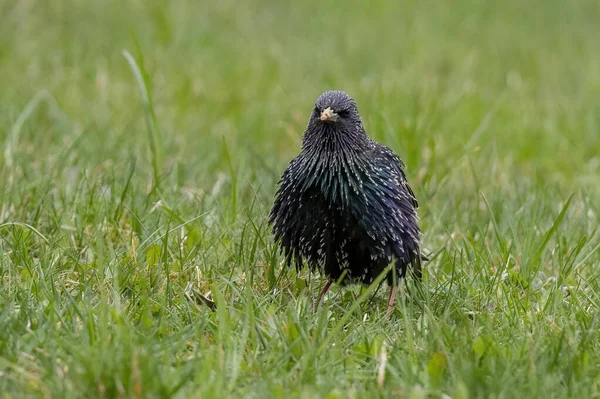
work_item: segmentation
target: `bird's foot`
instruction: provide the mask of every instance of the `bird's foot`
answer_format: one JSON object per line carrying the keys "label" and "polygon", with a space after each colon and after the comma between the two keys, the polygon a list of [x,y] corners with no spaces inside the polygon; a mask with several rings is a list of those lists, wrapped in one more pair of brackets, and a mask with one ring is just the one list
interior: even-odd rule
{"label": "bird's foot", "polygon": [[392,313],[394,307],[395,295],[396,294],[394,285],[393,287],[392,285],[390,288],[390,293],[387,304],[386,314],[388,314],[388,315]]}
{"label": "bird's foot", "polygon": [[328,281],[320,293],[320,294],[317,300],[314,305],[314,312],[316,312],[320,303],[322,299],[322,298],[329,289],[332,283],[331,281]]}

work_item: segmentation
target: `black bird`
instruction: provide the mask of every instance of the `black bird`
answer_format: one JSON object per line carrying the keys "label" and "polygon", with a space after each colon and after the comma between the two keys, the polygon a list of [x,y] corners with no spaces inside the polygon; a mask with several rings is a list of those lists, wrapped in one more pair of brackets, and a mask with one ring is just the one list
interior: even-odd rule
{"label": "black bird", "polygon": [[[404,163],[392,150],[370,139],[364,129],[355,101],[343,91],[326,91],[317,100],[304,134],[300,154],[290,162],[282,176],[270,217],[274,235],[289,265],[293,260],[297,268],[301,268],[303,259],[312,270],[324,272],[328,280],[315,304],[315,309],[333,281],[341,280],[342,285],[353,283],[369,284],[394,261],[398,279],[405,277],[408,265],[412,266],[415,277],[421,279],[420,232],[416,210],[418,203],[403,171]],[[390,287],[388,311],[393,307],[395,293],[393,275],[391,270],[386,278]]]}

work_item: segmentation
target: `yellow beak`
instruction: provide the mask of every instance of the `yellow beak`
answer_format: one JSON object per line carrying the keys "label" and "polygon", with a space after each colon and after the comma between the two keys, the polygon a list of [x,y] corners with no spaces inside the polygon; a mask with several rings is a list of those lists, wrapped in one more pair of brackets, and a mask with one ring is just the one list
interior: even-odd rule
{"label": "yellow beak", "polygon": [[337,121],[338,115],[329,107],[326,108],[326,109],[321,112],[320,120],[326,122],[324,121],[329,121],[333,122]]}

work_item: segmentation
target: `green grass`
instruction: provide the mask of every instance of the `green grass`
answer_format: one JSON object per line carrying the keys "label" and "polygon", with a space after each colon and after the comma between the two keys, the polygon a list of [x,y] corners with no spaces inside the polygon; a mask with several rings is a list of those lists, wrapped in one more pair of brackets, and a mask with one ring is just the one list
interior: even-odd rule
{"label": "green grass", "polygon": [[[582,398],[600,396],[599,281],[600,153],[600,7],[594,0],[422,1],[236,1],[60,1],[0,1],[0,351],[0,397],[157,397],[202,398],[233,397]],[[385,289],[373,295],[360,287],[331,290],[319,312],[312,313],[312,302],[324,282],[320,277],[284,269],[265,222],[280,174],[297,151],[312,104],[324,89],[343,89],[356,98],[369,135],[394,149],[408,163],[407,175],[419,199],[424,248],[439,255],[425,265],[424,293],[410,299],[404,290],[391,317],[385,317]],[[213,312],[194,294],[202,292],[217,303]]]}

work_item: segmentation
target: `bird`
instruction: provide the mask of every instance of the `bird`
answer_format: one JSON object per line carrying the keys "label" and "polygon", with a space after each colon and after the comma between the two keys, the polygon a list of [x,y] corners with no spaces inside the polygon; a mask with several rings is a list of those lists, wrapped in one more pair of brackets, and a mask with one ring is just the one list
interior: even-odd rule
{"label": "bird", "polygon": [[281,176],[269,216],[272,232],[287,265],[301,269],[306,263],[311,271],[326,275],[327,281],[314,305],[315,312],[333,282],[339,281],[341,286],[352,284],[369,285],[393,263],[386,277],[390,290],[386,312],[393,310],[395,291],[394,277],[405,278],[409,265],[417,282],[422,278],[419,221],[417,213],[418,202],[404,172],[405,164],[393,150],[371,139],[366,133],[355,100],[343,91],[332,90],[323,92],[317,99],[302,138],[300,153],[291,160]]}

